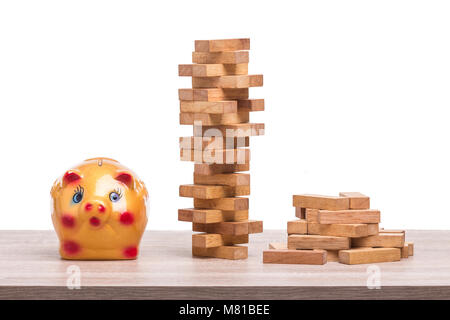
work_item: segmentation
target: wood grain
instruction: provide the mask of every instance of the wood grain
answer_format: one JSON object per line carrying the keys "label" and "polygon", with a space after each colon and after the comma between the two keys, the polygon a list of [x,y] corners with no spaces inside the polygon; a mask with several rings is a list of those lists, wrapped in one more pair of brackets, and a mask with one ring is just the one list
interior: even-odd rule
{"label": "wood grain", "polygon": [[397,248],[362,248],[358,249],[343,250],[339,251],[339,263],[354,265],[352,264],[363,264],[384,262],[388,262],[399,261],[401,258],[401,250]]}
{"label": "wood grain", "polygon": [[230,125],[244,123],[249,123],[249,112],[238,112],[236,113],[225,113],[221,114],[203,113],[179,113],[179,121],[181,125],[194,125],[195,122],[200,122],[199,124],[206,126],[223,125]]}
{"label": "wood grain", "polygon": [[229,76],[205,77],[192,77],[192,87],[195,88],[242,88],[259,87],[263,86],[263,75],[227,75]]}
{"label": "wood grain", "polygon": [[207,248],[192,247],[192,252],[193,256],[207,257],[211,257],[225,259],[233,260],[246,259],[248,258],[248,248],[244,246],[219,246],[221,247]]}
{"label": "wood grain", "polygon": [[250,50],[250,38],[240,38],[238,39],[229,39],[207,40],[195,40],[195,52],[214,52],[233,51]]}
{"label": "wood grain", "polygon": [[192,208],[188,209],[178,209],[178,220],[181,221],[191,222],[198,223],[213,223],[226,222],[233,221],[231,222],[243,221],[248,220],[249,215],[247,210],[242,210],[230,211],[211,209],[199,209]]}
{"label": "wood grain", "polygon": [[293,221],[288,221],[287,224],[287,231],[288,235],[293,234],[307,234],[307,221],[305,220],[295,220]]}
{"label": "wood grain", "polygon": [[192,230],[198,232],[214,233],[233,236],[243,235],[257,233],[261,233],[263,230],[263,225],[262,221],[250,220],[245,221],[240,221],[224,222],[208,224],[193,223]]}
{"label": "wood grain", "polygon": [[387,229],[381,228],[379,231],[379,232],[384,233],[405,233],[405,230],[395,229]]}
{"label": "wood grain", "polygon": [[318,217],[319,223],[324,224],[349,224],[372,223],[380,223],[380,211],[372,209],[366,209],[364,210],[340,210],[336,211],[326,210],[319,210]]}
{"label": "wood grain", "polygon": [[298,207],[314,209],[337,210],[343,210],[349,208],[349,198],[327,196],[317,195],[312,195],[307,194],[303,195],[293,195],[293,206]]}
{"label": "wood grain", "polygon": [[179,76],[204,77],[220,76],[231,75],[246,75],[248,72],[248,66],[247,62],[242,64],[180,64],[178,68]]}
{"label": "wood grain", "polygon": [[327,252],[324,250],[264,250],[263,253],[263,263],[282,264],[301,264],[318,265],[322,265],[326,263],[327,259]]}
{"label": "wood grain", "polygon": [[357,192],[340,192],[339,194],[340,196],[349,198],[349,208],[352,209],[369,209],[370,207],[370,198],[361,193]]}
{"label": "wood grain", "polygon": [[[190,101],[180,100],[180,113],[206,113],[215,114],[234,113],[238,113],[238,105],[237,101]],[[239,110],[242,111],[247,111],[245,110]]]}
{"label": "wood grain", "polygon": [[380,233],[377,235],[360,238],[356,238],[352,239],[352,247],[370,247],[401,248],[404,246],[405,240],[405,234],[399,233],[388,233],[384,234]]}
{"label": "wood grain", "polygon": [[250,167],[248,163],[246,164],[195,164],[194,167],[194,173],[206,175],[210,175],[224,173],[231,173],[236,172],[249,171]]}
{"label": "wood grain", "polygon": [[228,210],[234,211],[235,210],[248,210],[249,204],[248,198],[238,197],[227,197],[229,198],[213,199],[200,199],[194,198],[194,207],[199,208],[211,209]]}
{"label": "wood grain", "polygon": [[185,89],[179,89],[179,100],[194,101],[218,101],[227,100],[244,99],[248,99],[249,95],[249,88],[233,89],[210,88],[198,89],[191,89],[187,88]]}
{"label": "wood grain", "polygon": [[358,237],[367,237],[369,234],[369,229],[367,224],[319,224],[319,234],[322,235],[345,237],[355,238]]}
{"label": "wood grain", "polygon": [[305,208],[305,216],[308,223],[319,223],[318,214],[319,214],[319,210],[317,209],[311,209],[307,208],[306,210]]}
{"label": "wood grain", "polygon": [[235,186],[217,185],[207,185],[195,184],[193,185],[180,185],[179,190],[179,196],[184,197],[204,199],[213,199],[229,197],[245,196],[250,195],[250,186],[248,185]]}
{"label": "wood grain", "polygon": [[309,222],[307,224],[307,234],[314,235],[320,235],[321,233],[321,225],[319,223]]}
{"label": "wood grain", "polygon": [[325,236],[315,235],[288,235],[288,249],[316,249],[337,250],[350,249],[350,238],[344,237]]}
{"label": "wood grain", "polygon": [[236,52],[192,52],[192,62],[198,64],[249,64],[249,51],[238,51]]}
{"label": "wood grain", "polygon": [[235,187],[238,186],[246,186],[250,187],[250,174],[246,173],[231,173],[211,175],[202,175],[194,173],[194,184],[215,185],[219,185]]}
{"label": "wood grain", "polygon": [[192,234],[192,246],[202,248],[210,248],[224,246],[228,246],[238,244],[243,244],[249,242],[249,238],[248,234],[240,235],[236,236],[232,235],[227,235],[208,233],[204,233],[200,234]]}
{"label": "wood grain", "polygon": [[248,99],[244,100],[237,100],[237,107],[239,112],[245,112],[243,111],[249,112],[253,112],[264,111],[265,109],[265,104],[264,99]]}

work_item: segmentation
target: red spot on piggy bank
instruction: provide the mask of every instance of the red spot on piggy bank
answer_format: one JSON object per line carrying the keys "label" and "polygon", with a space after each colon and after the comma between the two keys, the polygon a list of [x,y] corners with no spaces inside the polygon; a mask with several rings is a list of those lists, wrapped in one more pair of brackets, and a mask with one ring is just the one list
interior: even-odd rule
{"label": "red spot on piggy bank", "polygon": [[104,158],[95,158],[87,160],[65,172],[60,178],[56,180],[51,190],[52,202],[52,220],[60,242],[60,256],[65,259],[98,260],[134,259],[138,256],[140,241],[147,223],[147,206],[148,194],[144,184],[135,174],[115,160]]}

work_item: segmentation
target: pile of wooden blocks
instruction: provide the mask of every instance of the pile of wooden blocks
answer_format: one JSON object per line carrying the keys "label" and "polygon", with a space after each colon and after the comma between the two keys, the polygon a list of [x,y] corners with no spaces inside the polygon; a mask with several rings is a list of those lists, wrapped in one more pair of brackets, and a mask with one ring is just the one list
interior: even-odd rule
{"label": "pile of wooden blocks", "polygon": [[293,199],[297,220],[289,221],[287,225],[288,238],[287,245],[283,243],[269,243],[269,250],[263,251],[263,263],[295,264],[323,264],[327,262],[334,261],[346,264],[361,264],[399,261],[403,258],[407,258],[413,254],[413,242],[405,242],[405,231],[399,230],[389,230],[379,229],[380,217],[380,210],[370,209],[370,198],[358,192],[341,192],[338,197],[311,195],[294,195]]}
{"label": "pile of wooden blocks", "polygon": [[202,233],[192,235],[192,255],[197,256],[231,259],[246,259],[248,255],[248,247],[237,245],[249,242],[249,234],[262,232],[262,221],[248,220],[249,199],[244,196],[250,195],[250,174],[240,172],[249,170],[249,136],[264,135],[264,124],[256,123],[249,123],[249,112],[264,110],[264,99],[249,99],[249,88],[263,85],[263,75],[248,75],[250,39],[228,39],[224,40],[203,40],[195,41],[195,50],[192,54],[192,64],[179,65],[179,76],[192,76],[192,89],[179,89],[180,111],[180,125],[193,125],[193,137],[180,137],[180,150],[181,160],[195,162],[193,184],[180,186],[179,196],[193,198],[194,208],[178,210],[178,220],[192,222],[194,231]]}

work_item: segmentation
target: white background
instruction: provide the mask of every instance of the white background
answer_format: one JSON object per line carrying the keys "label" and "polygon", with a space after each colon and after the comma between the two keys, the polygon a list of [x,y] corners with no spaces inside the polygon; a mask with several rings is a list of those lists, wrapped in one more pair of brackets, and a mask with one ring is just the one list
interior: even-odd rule
{"label": "white background", "polygon": [[0,1],[0,178],[0,229],[51,229],[49,193],[53,181],[73,165],[87,158],[98,156],[112,157],[134,170],[146,182],[151,197],[148,229],[190,229],[190,223],[177,222],[177,208],[191,207],[191,200],[178,197],[178,184],[192,183],[193,164],[179,161],[178,136],[192,133],[191,128],[178,125],[178,87],[189,87],[190,79],[177,77],[177,64],[190,62],[195,39],[251,37],[250,73],[264,73],[264,88],[251,89],[252,98],[265,98],[267,112],[252,115],[252,122],[266,122],[266,136],[251,138],[252,148],[250,218],[264,220],[265,228],[285,228],[287,220],[295,218],[291,195],[298,193],[336,194],[340,191],[359,191],[372,196],[372,207],[381,209],[383,227],[415,229],[450,229],[449,193],[450,169],[449,141],[450,73],[450,3],[445,1],[200,1],[25,1]]}

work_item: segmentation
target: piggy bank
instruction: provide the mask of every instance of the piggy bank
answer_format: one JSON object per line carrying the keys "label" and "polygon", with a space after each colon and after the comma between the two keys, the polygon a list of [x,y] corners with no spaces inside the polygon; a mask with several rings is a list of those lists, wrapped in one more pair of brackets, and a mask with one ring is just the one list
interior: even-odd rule
{"label": "piggy bank", "polygon": [[90,260],[106,260],[133,259],[137,258],[139,250],[139,244],[147,223],[146,211],[148,195],[145,185],[135,174],[115,160],[104,158],[96,158],[86,160],[77,166],[65,172],[63,176],[56,180],[51,190],[52,204],[52,221],[60,242],[60,256],[65,259]]}

